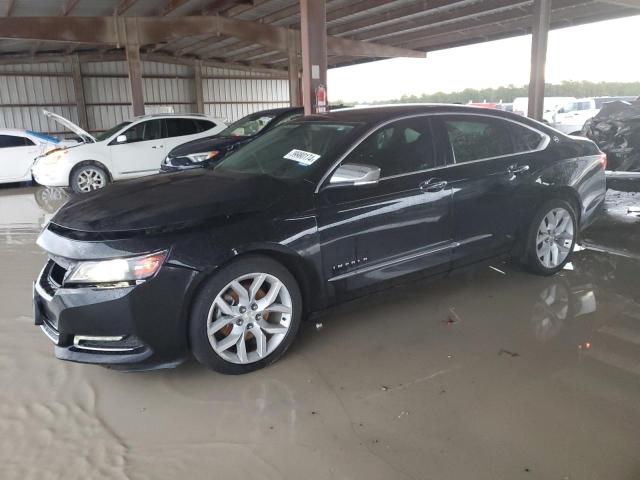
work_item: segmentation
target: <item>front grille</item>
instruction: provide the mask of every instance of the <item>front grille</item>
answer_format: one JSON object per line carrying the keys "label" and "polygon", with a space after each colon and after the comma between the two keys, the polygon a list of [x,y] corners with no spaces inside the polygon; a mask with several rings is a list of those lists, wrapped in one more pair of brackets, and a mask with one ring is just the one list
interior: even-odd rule
{"label": "front grille", "polygon": [[39,283],[42,288],[48,295],[53,296],[63,283],[67,270],[59,264],[52,260],[49,260],[46,265],[39,280]]}
{"label": "front grille", "polygon": [[57,263],[53,262],[53,264],[49,276],[49,281],[58,288],[62,285],[65,276],[68,271],[63,267]]}

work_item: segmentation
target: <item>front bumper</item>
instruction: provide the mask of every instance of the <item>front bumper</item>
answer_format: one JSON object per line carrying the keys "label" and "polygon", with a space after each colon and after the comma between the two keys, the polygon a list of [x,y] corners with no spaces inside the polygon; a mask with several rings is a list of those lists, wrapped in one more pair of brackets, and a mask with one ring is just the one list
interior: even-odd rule
{"label": "front bumper", "polygon": [[181,165],[176,166],[163,163],[160,168],[160,173],[170,173],[196,169],[205,168],[205,166],[201,164]]}
{"label": "front bumper", "polygon": [[67,288],[60,286],[61,266],[53,260],[49,260],[34,285],[33,297],[35,322],[55,344],[55,354],[57,358],[76,362],[98,364],[126,370],[141,370],[176,366],[188,356],[187,326],[185,303],[187,292],[197,272],[189,269],[164,265],[153,278],[135,285],[110,288],[89,287]]}
{"label": "front bumper", "polygon": [[60,162],[54,166],[46,165],[36,162],[31,169],[31,173],[34,179],[38,184],[46,186],[67,187],[69,186],[69,178],[70,170],[61,162]]}

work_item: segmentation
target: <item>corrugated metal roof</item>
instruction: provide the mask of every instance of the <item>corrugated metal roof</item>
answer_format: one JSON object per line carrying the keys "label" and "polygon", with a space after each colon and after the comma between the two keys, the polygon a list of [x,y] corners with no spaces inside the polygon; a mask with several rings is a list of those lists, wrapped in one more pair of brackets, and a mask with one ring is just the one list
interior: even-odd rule
{"label": "corrugated metal roof", "polygon": [[[353,39],[370,41],[417,50],[428,51],[529,33],[531,21],[532,0],[513,1],[495,0],[461,0],[457,1],[427,0],[327,0],[327,22],[329,34]],[[299,29],[299,0],[154,0],[22,0],[0,0],[0,15],[23,16],[107,16],[116,13],[127,16],[154,16],[162,14],[176,16],[213,14]],[[165,53],[175,56],[218,60],[280,68],[286,65],[286,53],[274,51],[241,39],[222,36],[187,36],[162,45],[144,45],[142,50]],[[625,6],[622,2],[605,3],[592,0],[553,0],[552,28],[640,14],[640,7]],[[68,54],[73,51],[104,51],[110,47],[83,44],[0,39],[0,56],[39,54],[57,52]],[[329,57],[329,64],[333,66],[372,60],[367,58]]]}

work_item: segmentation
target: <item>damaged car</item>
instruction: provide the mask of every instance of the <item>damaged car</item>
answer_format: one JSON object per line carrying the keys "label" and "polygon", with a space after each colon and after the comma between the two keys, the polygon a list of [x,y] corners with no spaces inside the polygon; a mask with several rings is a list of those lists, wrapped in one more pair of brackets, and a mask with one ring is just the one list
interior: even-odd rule
{"label": "damaged car", "polygon": [[226,128],[226,124],[221,120],[198,114],[175,115],[171,114],[156,114],[140,116],[128,121],[123,122],[95,136],[60,115],[44,110],[45,116],[61,124],[73,132],[83,141],[79,145],[52,150],[37,158],[31,170],[34,180],[43,186],[60,187],[70,187],[75,193],[84,193],[103,188],[111,182],[158,173],[159,167],[167,152],[177,145],[198,138],[209,136],[219,132]]}
{"label": "damaged car", "polygon": [[277,126],[209,169],[137,179],[74,198],[57,212],[37,240],[49,257],[34,284],[35,322],[54,344],[57,358],[127,370],[176,366],[192,354],[205,366],[226,374],[242,374],[270,365],[281,357],[292,344],[303,320],[345,301],[416,278],[441,275],[498,257],[515,258],[539,276],[557,273],[569,259],[580,231],[595,219],[604,200],[606,158],[591,140],[563,135],[544,124],[507,112],[451,105],[362,108],[304,117]]}
{"label": "damaged car", "polygon": [[604,104],[601,110],[591,119],[586,122],[580,134],[594,141],[607,156],[608,160],[608,169],[612,172],[611,177],[624,176],[622,172],[632,172],[640,175],[640,101],[635,101],[617,101]]}

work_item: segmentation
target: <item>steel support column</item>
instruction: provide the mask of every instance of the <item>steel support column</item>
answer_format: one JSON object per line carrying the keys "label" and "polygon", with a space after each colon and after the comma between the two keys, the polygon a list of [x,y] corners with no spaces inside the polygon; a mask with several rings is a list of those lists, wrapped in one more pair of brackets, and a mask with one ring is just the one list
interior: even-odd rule
{"label": "steel support column", "polygon": [[302,70],[302,91],[305,114],[317,113],[316,91],[320,85],[326,89],[327,71],[327,44],[326,21],[326,5],[325,0],[300,0],[301,24]]}
{"label": "steel support column", "polygon": [[72,78],[74,91],[74,95],[77,108],[78,122],[81,128],[87,130],[89,129],[83,81],[81,71],[81,67],[79,58],[77,54],[71,56],[71,62]]}
{"label": "steel support column", "polygon": [[545,70],[548,33],[550,24],[551,8],[551,0],[534,0],[532,35],[531,64],[530,79],[528,97],[528,116],[538,120],[542,120],[544,111]]}
{"label": "steel support column", "polygon": [[204,101],[203,78],[202,71],[203,69],[201,61],[197,61],[194,65],[194,83],[197,113],[205,113],[204,108]]}
{"label": "steel support column", "polygon": [[139,116],[145,114],[141,59],[140,54],[140,46],[138,24],[137,18],[124,18],[125,48],[131,96],[132,107],[134,116]]}
{"label": "steel support column", "polygon": [[143,91],[142,72],[140,53],[140,49],[138,43],[127,43],[126,48],[125,47],[128,67],[128,71],[131,95],[131,99],[134,117],[135,116],[145,115],[145,111]]}
{"label": "steel support column", "polygon": [[298,39],[294,33],[290,31],[289,36],[288,63],[289,93],[291,107],[297,107],[302,105],[302,103],[299,72],[300,74],[300,63],[298,55],[300,50]]}

